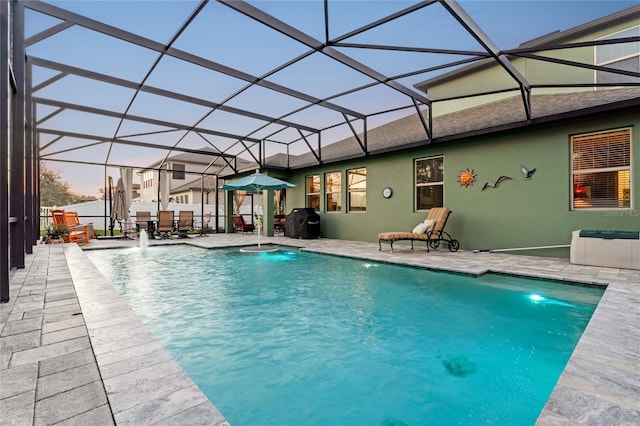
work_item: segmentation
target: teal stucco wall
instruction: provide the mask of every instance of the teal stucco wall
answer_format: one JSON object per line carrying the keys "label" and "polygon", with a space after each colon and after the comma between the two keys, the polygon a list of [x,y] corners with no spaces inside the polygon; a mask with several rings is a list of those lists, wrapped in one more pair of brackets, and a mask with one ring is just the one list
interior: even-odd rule
{"label": "teal stucco wall", "polygon": [[[289,178],[297,187],[287,192],[287,209],[305,206],[305,176],[339,170],[343,173],[342,211],[338,213],[326,213],[323,199],[321,203],[321,231],[323,237],[363,241],[377,241],[378,232],[410,230],[429,213],[415,210],[414,159],[444,154],[445,175],[444,204],[453,211],[446,229],[452,236],[460,241],[462,249],[505,249],[569,244],[574,229],[640,230],[640,217],[638,205],[640,200],[640,140],[637,129],[640,124],[640,110],[636,109],[616,112],[476,137],[450,143],[426,145],[420,149],[360,159],[294,171]],[[607,210],[571,211],[570,135],[602,131],[624,127],[632,127],[632,208],[625,210]],[[367,212],[347,213],[346,170],[357,167],[367,167]],[[460,186],[457,175],[467,167],[477,173],[477,181],[470,187]],[[485,182],[494,180],[502,175],[512,177],[497,188],[482,189]],[[521,164],[537,170],[531,179],[525,180],[520,169]],[[391,199],[382,198],[382,189],[388,186],[394,189]],[[568,250],[560,250],[557,255],[568,255]]]}

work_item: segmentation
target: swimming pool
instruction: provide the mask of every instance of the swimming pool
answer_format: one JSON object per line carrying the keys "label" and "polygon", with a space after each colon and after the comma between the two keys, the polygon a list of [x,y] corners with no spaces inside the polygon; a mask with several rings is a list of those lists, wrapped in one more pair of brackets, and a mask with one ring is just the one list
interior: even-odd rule
{"label": "swimming pool", "polygon": [[112,282],[178,362],[233,425],[300,425],[533,424],[549,395],[604,290],[491,274],[477,278],[308,253],[283,252],[267,255],[244,255],[235,250],[208,250],[176,246],[151,248],[145,252],[134,249],[91,251],[86,254]]}

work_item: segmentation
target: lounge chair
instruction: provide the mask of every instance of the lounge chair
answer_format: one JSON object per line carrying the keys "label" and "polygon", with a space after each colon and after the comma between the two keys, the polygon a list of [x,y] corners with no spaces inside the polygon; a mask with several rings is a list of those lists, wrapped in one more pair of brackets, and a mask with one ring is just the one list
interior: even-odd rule
{"label": "lounge chair", "polygon": [[243,233],[251,232],[252,234],[255,229],[254,225],[252,224],[247,224],[244,220],[242,215],[234,215],[233,217],[233,221],[236,232],[240,231]]}
{"label": "lounge chair", "polygon": [[180,211],[179,214],[178,225],[177,229],[179,233],[179,238],[188,238],[188,233],[193,227],[193,211]]}
{"label": "lounge chair", "polygon": [[174,211],[158,211],[158,220],[157,231],[160,235],[162,239],[170,238],[170,233],[174,231]]}
{"label": "lounge chair", "polygon": [[64,225],[69,229],[69,233],[63,236],[64,241],[70,243],[76,243],[79,245],[85,245],[90,243],[89,234],[89,225],[83,225],[77,226],[74,224],[70,224],[71,216],[66,215],[64,210],[51,210],[52,218],[54,226]]}
{"label": "lounge chair", "polygon": [[379,242],[379,250],[382,250],[382,242],[389,243],[391,248],[391,252],[393,252],[393,242],[402,240],[411,241],[411,248],[413,251],[413,241],[425,241],[428,253],[430,248],[437,249],[441,242],[446,242],[450,251],[455,253],[459,248],[459,242],[451,237],[444,229],[448,218],[451,213],[450,209],[443,207],[440,208],[432,208],[424,223],[418,225],[411,232],[384,232],[378,234]]}

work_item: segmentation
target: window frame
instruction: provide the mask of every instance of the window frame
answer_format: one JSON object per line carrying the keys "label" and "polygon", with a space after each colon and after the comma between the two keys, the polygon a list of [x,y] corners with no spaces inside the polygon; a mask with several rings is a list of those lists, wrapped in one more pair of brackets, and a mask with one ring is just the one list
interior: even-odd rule
{"label": "window frame", "polygon": [[[621,210],[619,211],[631,210],[634,208],[633,185],[633,130],[632,126],[624,127],[594,132],[571,135],[569,139],[570,168],[569,172],[570,208],[571,211],[604,211]],[[594,137],[623,132],[628,132],[629,160],[628,165],[600,167],[594,167],[587,169],[576,168],[576,158],[577,154],[574,151],[574,142],[578,139],[582,139],[590,137]],[[585,205],[581,206],[576,204],[578,197],[578,192],[588,198],[591,196],[585,190],[586,185],[582,186],[582,191],[575,190],[580,183],[576,183],[576,177],[581,175],[588,176],[612,172],[627,172],[629,181],[628,187],[628,206],[620,205],[625,203],[625,197],[618,196],[616,199],[617,206],[598,205],[594,206]],[[618,183],[617,193],[626,189]],[[609,151],[607,151],[607,157],[609,157]]]}
{"label": "window frame", "polygon": [[172,163],[172,176],[171,176],[173,180],[185,180],[186,178],[186,165],[182,163]]}
{"label": "window frame", "polygon": [[[305,176],[305,191],[306,195],[305,198],[306,208],[314,208],[315,212],[319,212],[321,207],[321,174],[315,174],[313,175],[309,175]],[[317,192],[310,191],[314,188],[309,188],[310,178],[313,182],[317,180]],[[310,201],[311,197],[317,197],[318,205],[317,209],[314,207],[312,207],[312,203]]]}
{"label": "window frame", "polygon": [[[342,210],[342,171],[331,171],[324,173],[324,184],[325,192],[324,190],[325,202],[325,213],[340,213]],[[339,179],[339,185],[330,184],[328,178],[333,175],[337,175]],[[330,196],[335,196],[337,201],[335,204],[336,209],[331,209],[332,204],[330,200]],[[337,191],[335,188],[337,185]]]}
{"label": "window frame", "polygon": [[[426,157],[414,158],[414,164],[413,176],[414,180],[413,184],[414,190],[414,211],[419,212],[429,211],[431,208],[444,207],[445,203],[444,201],[445,197],[445,158],[444,154],[438,154],[436,155],[428,156]],[[441,159],[442,171],[442,180],[438,181],[423,183],[418,183],[418,162],[422,161],[439,159]],[[438,186],[442,188],[441,193],[442,202],[440,206],[436,205],[435,204],[427,208],[419,208],[419,196],[418,198],[419,188],[431,186],[435,187]]]}
{"label": "window frame", "polygon": [[[360,166],[362,167],[357,167],[346,170],[347,184],[346,182],[347,192],[347,213],[366,213],[367,209],[367,166]],[[364,170],[364,188],[354,188],[351,186],[359,184],[362,182],[352,183],[350,182],[350,178],[351,174],[361,170]],[[352,204],[352,194],[364,194],[364,206],[356,209]]]}
{"label": "window frame", "polygon": [[153,186],[154,176],[154,172],[150,170],[147,170],[143,172],[142,177],[142,187],[146,189],[148,188],[152,188]]}

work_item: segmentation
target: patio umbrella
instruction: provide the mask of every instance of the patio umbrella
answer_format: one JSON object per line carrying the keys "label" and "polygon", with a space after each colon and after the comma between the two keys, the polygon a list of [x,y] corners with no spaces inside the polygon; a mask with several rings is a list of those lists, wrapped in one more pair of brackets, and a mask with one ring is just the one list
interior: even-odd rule
{"label": "patio umbrella", "polygon": [[[125,194],[125,207],[127,212],[129,212],[132,203],[133,189],[133,169],[130,167],[120,167],[120,173],[122,180],[124,190]],[[127,219],[125,219],[125,226],[127,231],[133,231],[133,225],[129,214],[127,214]]]}
{"label": "patio umbrella", "polygon": [[[122,229],[124,221],[129,220],[129,214],[127,202],[127,197],[122,178],[119,178],[116,185],[116,189],[114,197],[111,215],[112,218],[120,223]],[[123,238],[127,238],[125,231]]]}
{"label": "patio umbrella", "polygon": [[167,210],[168,208],[170,197],[170,183],[169,176],[170,176],[168,171],[163,169],[164,170],[159,171],[160,177],[160,187],[161,195],[160,197],[162,210]]}
{"label": "patio umbrella", "polygon": [[[225,184],[220,188],[229,191],[242,190],[251,191],[274,190],[293,188],[297,185],[295,185],[287,182],[267,175],[261,174],[258,170],[253,174]],[[258,250],[260,247],[260,226],[258,226]]]}

